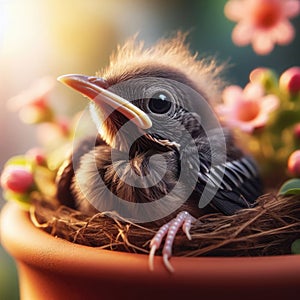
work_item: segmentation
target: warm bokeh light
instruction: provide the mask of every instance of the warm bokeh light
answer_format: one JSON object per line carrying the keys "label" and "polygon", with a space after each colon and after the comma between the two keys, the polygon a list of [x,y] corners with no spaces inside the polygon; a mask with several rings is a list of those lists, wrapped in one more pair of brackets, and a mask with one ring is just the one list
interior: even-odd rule
{"label": "warm bokeh light", "polygon": [[[160,22],[154,5],[142,0],[138,6],[136,0],[114,1],[88,1],[68,0],[64,1],[54,0],[37,1],[33,0],[20,1],[16,0],[0,0],[0,128],[1,148],[0,163],[1,169],[4,162],[12,155],[21,153],[35,144],[34,127],[25,128],[18,118],[17,114],[7,109],[7,100],[25,90],[38,79],[47,76],[55,77],[67,73],[78,73],[93,74],[107,63],[109,55],[116,45],[135,33],[143,30],[143,38],[149,41],[155,40],[159,35]],[[67,111],[71,114],[87,104],[79,96],[69,91],[57,83],[54,89],[53,103],[58,110]]]}

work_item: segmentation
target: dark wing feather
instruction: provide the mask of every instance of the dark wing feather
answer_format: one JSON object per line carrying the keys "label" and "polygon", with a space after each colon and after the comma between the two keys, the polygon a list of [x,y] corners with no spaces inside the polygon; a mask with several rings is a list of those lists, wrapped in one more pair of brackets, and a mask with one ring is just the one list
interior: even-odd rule
{"label": "dark wing feather", "polygon": [[259,176],[258,170],[254,162],[250,157],[245,156],[234,160],[225,162],[221,165],[213,166],[209,168],[204,162],[202,162],[198,176],[198,182],[195,190],[202,194],[205,186],[213,192],[217,190],[217,191],[210,203],[210,205],[227,215],[233,214],[237,211],[243,208],[248,208],[253,206],[256,200],[262,193],[262,185]]}

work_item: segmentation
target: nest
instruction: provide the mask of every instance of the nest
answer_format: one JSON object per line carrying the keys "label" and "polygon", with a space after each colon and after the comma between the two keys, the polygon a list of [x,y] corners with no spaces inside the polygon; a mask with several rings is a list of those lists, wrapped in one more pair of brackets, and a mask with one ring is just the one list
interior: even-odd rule
{"label": "nest", "polygon": [[[181,230],[177,233],[173,249],[173,255],[180,256],[252,256],[279,255],[291,253],[291,244],[300,237],[300,196],[278,196],[271,194],[266,194],[257,199],[257,204],[254,208],[244,209],[231,216],[226,216],[220,213],[208,214],[200,217],[191,229],[192,240],[190,242]],[[148,253],[150,241],[158,229],[155,227],[147,228],[120,218],[116,213],[109,212],[105,213],[99,213],[93,216],[89,216],[65,206],[53,206],[45,201],[36,201],[30,212],[30,217],[35,226],[42,228],[52,235],[79,244],[106,249],[139,253]]]}

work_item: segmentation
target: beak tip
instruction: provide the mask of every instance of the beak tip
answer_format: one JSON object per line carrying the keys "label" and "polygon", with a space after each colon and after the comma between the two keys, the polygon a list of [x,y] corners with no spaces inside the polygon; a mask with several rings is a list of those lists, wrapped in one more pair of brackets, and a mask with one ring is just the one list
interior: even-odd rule
{"label": "beak tip", "polygon": [[64,84],[68,85],[68,82],[72,79],[74,75],[68,74],[66,75],[62,75],[58,77],[57,76],[57,81],[58,81]]}
{"label": "beak tip", "polygon": [[62,82],[63,82],[63,79],[65,75],[60,75],[62,76],[57,77],[57,81]]}

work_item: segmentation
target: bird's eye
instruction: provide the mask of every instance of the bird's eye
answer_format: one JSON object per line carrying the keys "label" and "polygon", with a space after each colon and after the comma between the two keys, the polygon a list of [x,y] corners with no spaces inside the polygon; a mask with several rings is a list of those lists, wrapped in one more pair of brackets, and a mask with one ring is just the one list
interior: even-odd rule
{"label": "bird's eye", "polygon": [[150,98],[148,103],[148,107],[150,111],[156,114],[163,114],[169,111],[172,105],[172,104],[169,98],[165,93],[159,92],[157,93],[156,93]]}

